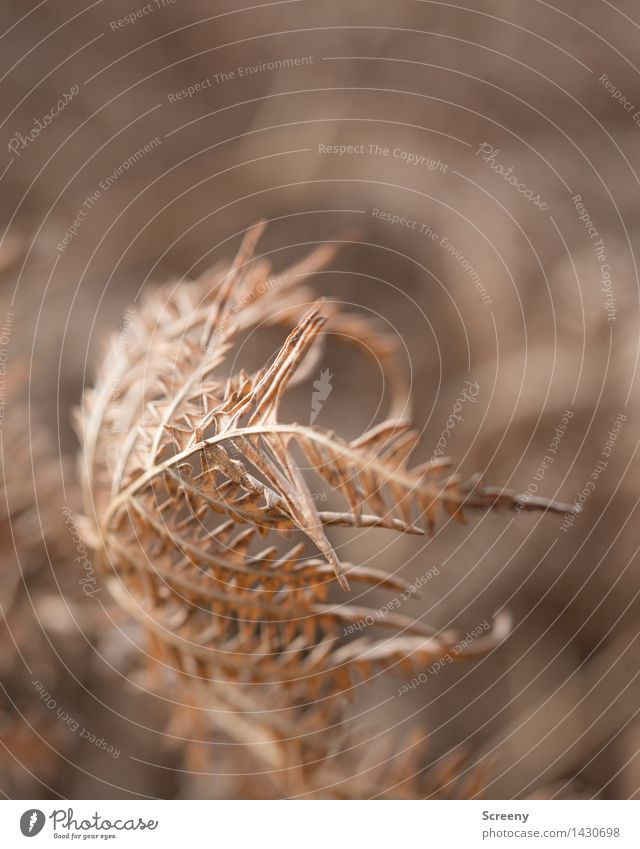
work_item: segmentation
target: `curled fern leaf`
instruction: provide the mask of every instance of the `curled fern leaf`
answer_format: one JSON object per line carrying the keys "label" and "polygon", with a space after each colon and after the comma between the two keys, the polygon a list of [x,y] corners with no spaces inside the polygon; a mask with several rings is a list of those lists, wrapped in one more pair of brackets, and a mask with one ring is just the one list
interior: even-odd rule
{"label": "curled fern leaf", "polygon": [[[385,616],[378,624],[395,632],[391,636],[344,641],[345,626],[368,618],[369,608],[331,602],[328,592],[334,576],[345,593],[351,582],[371,584],[398,593],[407,585],[395,575],[341,562],[328,536],[332,527],[380,527],[413,534],[432,532],[442,518],[462,520],[464,512],[523,506],[519,495],[453,477],[446,459],[415,466],[410,463],[419,435],[407,421],[394,417],[350,442],[316,426],[280,421],[282,396],[316,362],[327,317],[353,340],[362,340],[389,372],[389,382],[400,389],[391,406],[394,413],[407,408],[395,342],[367,319],[316,304],[307,279],[334,256],[335,247],[324,246],[277,278],[263,259],[251,259],[263,225],[250,229],[234,262],[187,284],[160,288],[146,298],[114,341],[79,416],[88,536],[113,596],[147,629],[158,656],[205,692],[220,724],[235,738],[255,744],[271,766],[305,762],[314,755],[295,753],[289,735],[314,734],[336,721],[353,684],[391,666],[412,673],[445,656],[458,660],[491,650],[505,634],[504,618],[494,632],[459,652],[455,633],[439,634],[400,614]],[[239,336],[265,323],[293,325],[272,363],[252,374],[229,367],[230,352]],[[341,511],[320,510],[309,487],[307,470],[317,473],[342,502]],[[569,510],[567,505],[528,500],[527,509]],[[301,539],[286,546],[282,540],[293,533]]]}

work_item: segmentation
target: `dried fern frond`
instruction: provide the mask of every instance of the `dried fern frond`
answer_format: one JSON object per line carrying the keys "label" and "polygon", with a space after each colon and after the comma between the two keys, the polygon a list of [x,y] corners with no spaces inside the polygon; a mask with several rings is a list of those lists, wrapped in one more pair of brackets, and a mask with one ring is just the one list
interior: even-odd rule
{"label": "dried fern frond", "polygon": [[[392,376],[398,372],[399,350],[394,341],[363,316],[339,313],[316,302],[307,279],[334,256],[335,247],[325,245],[275,279],[265,260],[251,260],[262,225],[250,229],[234,262],[191,283],[161,288],[145,298],[113,344],[80,414],[88,537],[112,594],[149,631],[157,656],[205,690],[218,722],[233,738],[252,743],[272,768],[301,770],[309,758],[323,759],[326,744],[317,733],[340,720],[343,698],[356,682],[392,666],[411,673],[446,655],[458,660],[490,650],[504,634],[490,635],[457,653],[455,633],[438,634],[403,615],[388,616],[379,622],[398,634],[387,638],[341,639],[346,626],[367,617],[369,608],[330,603],[328,596],[332,576],[346,592],[351,581],[399,591],[407,586],[398,576],[340,562],[327,533],[332,526],[388,528],[405,534],[432,531],[441,518],[463,519],[463,510],[486,511],[496,507],[566,511],[571,507],[542,500],[525,501],[515,494],[453,477],[446,459],[412,467],[409,459],[418,442],[418,433],[403,419],[390,419],[351,442],[315,426],[279,421],[282,396],[314,360],[328,312],[344,334],[364,342]],[[239,336],[264,324],[294,325],[271,364],[251,374],[227,364]],[[313,470],[344,503],[339,512],[318,510],[306,472]],[[403,385],[391,405],[394,410],[406,408]],[[303,540],[283,548],[282,538],[296,532]]]}
{"label": "dried fern frond", "polygon": [[[0,780],[3,795],[15,798],[35,796],[42,792],[42,782],[53,782],[59,767],[61,754],[70,755],[74,743],[61,730],[57,716],[35,697],[32,671],[46,669],[49,683],[59,682],[60,659],[47,634],[45,607],[62,587],[71,597],[78,586],[77,564],[73,560],[77,553],[66,528],[60,503],[61,475],[67,468],[65,459],[57,456],[55,439],[46,426],[46,419],[33,405],[30,391],[40,378],[37,367],[30,370],[28,359],[24,355],[24,341],[28,336],[28,314],[10,299],[16,288],[17,270],[25,259],[26,241],[18,237],[4,240],[0,254],[0,336],[2,340],[0,375]],[[56,585],[50,579],[52,561],[56,562]],[[70,495],[74,486],[68,481],[66,492]]]}

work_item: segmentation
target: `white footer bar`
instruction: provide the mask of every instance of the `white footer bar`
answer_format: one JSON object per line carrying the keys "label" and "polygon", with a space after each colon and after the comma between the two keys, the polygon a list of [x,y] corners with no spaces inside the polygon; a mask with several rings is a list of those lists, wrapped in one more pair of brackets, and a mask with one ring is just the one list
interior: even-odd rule
{"label": "white footer bar", "polygon": [[287,801],[273,802],[251,801],[32,801],[0,801],[0,847],[41,847],[78,845],[111,845],[120,849],[151,846],[178,849],[272,849],[394,849],[398,847],[451,847],[457,849],[479,847],[548,847],[563,845],[571,847],[640,847],[640,802],[606,801],[441,802],[437,801]]}

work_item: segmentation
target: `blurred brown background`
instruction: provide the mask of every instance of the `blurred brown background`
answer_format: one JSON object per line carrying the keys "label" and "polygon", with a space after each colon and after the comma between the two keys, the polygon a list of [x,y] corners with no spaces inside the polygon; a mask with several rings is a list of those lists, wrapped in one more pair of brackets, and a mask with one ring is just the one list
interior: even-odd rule
{"label": "blurred brown background", "polygon": [[[425,429],[424,458],[431,456],[466,380],[480,384],[445,442],[467,476],[480,469],[489,481],[574,502],[603,457],[607,461],[575,522],[564,531],[559,517],[491,515],[422,543],[369,535],[346,548],[349,558],[377,566],[405,561],[409,580],[440,568],[410,612],[440,627],[472,628],[506,606],[514,617],[514,631],[499,651],[472,667],[449,668],[404,698],[393,698],[399,682],[383,680],[363,695],[366,721],[393,734],[399,751],[415,723],[431,736],[426,766],[461,744],[497,761],[486,796],[569,795],[631,797],[640,789],[638,647],[637,479],[638,227],[640,80],[635,62],[640,35],[639,9],[631,2],[394,2],[305,0],[247,5],[179,0],[153,3],[5,0],[0,8],[2,291],[7,367],[1,440],[5,488],[0,593],[4,621],[0,660],[0,790],[10,797],[234,796],[274,794],[268,778],[242,777],[253,769],[223,741],[191,745],[170,699],[147,694],[130,622],[83,593],[64,507],[77,508],[71,412],[91,378],[106,334],[122,327],[122,314],[140,291],[170,277],[189,278],[234,252],[242,232],[260,216],[272,221],[261,245],[279,267],[355,224],[360,236],[317,281],[317,291],[379,314],[405,342],[417,424]],[[324,364],[335,377],[318,423],[352,437],[380,416],[381,378],[364,360],[329,347]],[[311,388],[297,389],[289,408],[293,417],[309,416]],[[77,85],[77,93],[24,148],[22,140]],[[75,732],[58,710],[120,752],[117,757]],[[571,412],[549,467],[535,480],[566,410]],[[504,168],[548,208],[534,205],[490,163]],[[579,194],[599,237],[591,238],[572,198]],[[408,226],[381,221],[374,208],[408,219]],[[610,453],[604,453],[616,420],[622,423]],[[612,281],[609,296],[602,286],[603,263]],[[322,152],[328,146],[355,146],[343,154]],[[48,709],[36,680],[57,703]]]}

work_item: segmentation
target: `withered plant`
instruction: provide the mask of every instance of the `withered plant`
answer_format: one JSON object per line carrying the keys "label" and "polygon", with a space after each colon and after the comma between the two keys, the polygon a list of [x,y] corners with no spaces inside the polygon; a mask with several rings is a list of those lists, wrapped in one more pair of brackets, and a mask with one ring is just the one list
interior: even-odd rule
{"label": "withered plant", "polygon": [[10,293],[15,292],[17,269],[25,257],[26,241],[16,238],[4,243],[0,252],[0,334],[3,338],[2,365],[0,369],[0,772],[2,793],[13,798],[34,797],[56,776],[58,751],[70,752],[69,742],[60,731],[56,716],[34,697],[33,677],[45,670],[49,683],[58,682],[57,659],[45,632],[53,594],[50,579],[52,561],[56,563],[56,582],[66,591],[79,585],[72,556],[76,556],[65,528],[60,502],[62,461],[57,457],[54,439],[29,401],[29,381],[38,379],[37,367],[30,371],[22,344],[29,331],[23,312],[11,302]]}
{"label": "withered plant", "polygon": [[[144,297],[113,342],[78,417],[81,432],[87,539],[96,551],[96,562],[113,596],[148,632],[154,656],[182,682],[172,695],[183,704],[191,698],[210,709],[212,721],[233,740],[248,745],[289,792],[310,792],[344,782],[340,757],[326,759],[338,749],[344,705],[354,684],[389,669],[412,675],[446,655],[460,661],[489,651],[504,635],[504,623],[462,651],[455,651],[456,633],[439,633],[408,617],[388,614],[378,624],[395,632],[390,636],[344,638],[345,630],[375,611],[329,598],[334,577],[345,595],[351,582],[398,592],[408,587],[399,575],[341,562],[330,539],[331,527],[384,528],[411,534],[431,532],[442,518],[463,519],[463,511],[522,508],[566,511],[569,507],[542,499],[523,501],[513,492],[485,486],[477,477],[466,483],[451,474],[449,461],[442,458],[413,467],[410,462],[419,434],[398,414],[408,403],[394,339],[361,315],[341,312],[315,301],[308,279],[331,260],[337,247],[325,244],[282,275],[273,276],[268,262],[253,255],[263,224],[249,230],[232,265],[215,268],[195,281],[160,287]],[[312,373],[322,354],[322,329],[328,317],[341,336],[363,345],[381,364],[396,391],[390,418],[351,442],[315,425],[281,422],[279,412],[285,391]],[[234,343],[265,324],[293,327],[270,365],[252,373],[228,366]],[[309,486],[315,472],[342,501],[341,511],[320,510]],[[395,762],[393,784],[402,787],[417,770]],[[294,533],[301,540],[283,547],[282,540]],[[359,783],[357,793],[373,793]]]}

